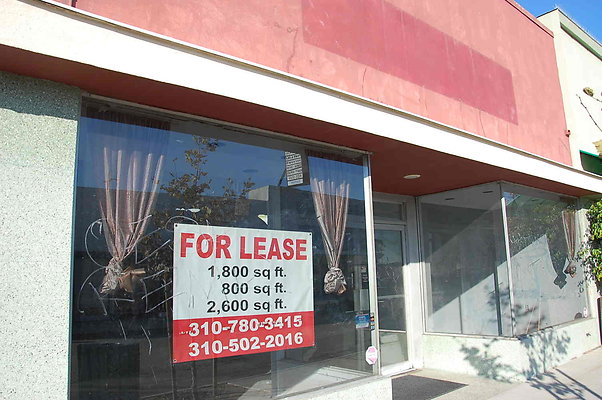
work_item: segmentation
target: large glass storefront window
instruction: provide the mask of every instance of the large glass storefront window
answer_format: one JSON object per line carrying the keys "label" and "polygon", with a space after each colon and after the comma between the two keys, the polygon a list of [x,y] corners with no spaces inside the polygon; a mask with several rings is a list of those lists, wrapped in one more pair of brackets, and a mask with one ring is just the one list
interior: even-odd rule
{"label": "large glass storefront window", "polygon": [[[85,100],[79,130],[73,276],[71,379],[72,399],[208,399],[269,398],[314,389],[370,375],[373,368],[365,362],[365,349],[371,345],[370,327],[356,329],[355,315],[369,313],[364,187],[364,155],[330,150],[223,126]],[[199,258],[188,267],[177,267],[186,273],[174,274],[174,261],[186,255]],[[177,325],[183,312],[199,309],[185,320],[185,326]],[[188,229],[184,234],[174,243],[175,233]]]}
{"label": "large glass storefront window", "polygon": [[[420,199],[423,245],[426,268],[427,331],[434,332],[505,336],[518,336],[587,316],[584,274],[575,259],[576,228],[575,199],[524,187],[502,183],[495,183],[426,196]],[[506,242],[510,251],[507,257]]]}
{"label": "large glass storefront window", "polygon": [[576,223],[575,215],[576,203],[574,199],[552,194],[504,184],[504,200],[506,205],[512,273],[513,292],[516,336],[583,317],[588,314],[586,306],[587,302],[583,269],[576,262]]}
{"label": "large glass storefront window", "polygon": [[503,231],[503,224],[499,185],[491,184],[471,188],[425,196],[420,199],[422,220],[423,246],[426,268],[427,290],[427,330],[434,332],[491,335],[510,334],[508,278]]}

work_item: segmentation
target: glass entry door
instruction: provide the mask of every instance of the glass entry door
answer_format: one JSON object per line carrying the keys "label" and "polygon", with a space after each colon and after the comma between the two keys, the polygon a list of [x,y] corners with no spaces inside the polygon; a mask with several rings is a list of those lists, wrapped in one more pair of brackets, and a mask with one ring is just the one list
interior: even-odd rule
{"label": "glass entry door", "polygon": [[407,263],[406,251],[407,247],[406,239],[405,204],[384,203],[374,202],[375,228],[375,245],[379,331],[381,366],[382,374],[391,374],[411,368],[410,357],[408,347],[406,312],[405,267]]}

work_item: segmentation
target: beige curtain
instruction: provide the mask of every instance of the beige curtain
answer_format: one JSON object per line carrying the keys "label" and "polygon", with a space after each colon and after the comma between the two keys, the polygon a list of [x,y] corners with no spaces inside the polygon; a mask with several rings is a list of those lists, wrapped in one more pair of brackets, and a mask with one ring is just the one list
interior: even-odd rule
{"label": "beige curtain", "polygon": [[170,127],[169,121],[150,118],[116,110],[109,106],[91,105],[84,110],[84,121],[88,126],[88,130],[95,133],[86,138],[89,142],[86,148],[96,164],[94,180],[100,186],[97,193],[104,235],[111,258],[106,268],[99,292],[106,294],[118,288],[131,292],[133,288],[133,279],[138,275],[144,274],[144,269],[135,269],[133,264],[127,267],[123,264],[127,257],[132,254],[145,232],[150,221],[159,188],[159,178],[163,167],[165,150],[168,142],[166,133]]}
{"label": "beige curtain", "polygon": [[324,289],[325,293],[330,294],[335,293],[340,295],[346,291],[347,284],[343,272],[339,267],[339,263],[342,251],[347,218],[349,195],[349,184],[345,182],[338,184],[331,180],[319,180],[312,177],[311,182],[312,194],[317,217],[321,231],[328,264],[328,270],[324,278]]}
{"label": "beige curtain", "polygon": [[144,154],[139,151],[133,151],[129,153],[123,150],[113,150],[105,146],[103,151],[104,161],[104,175],[105,179],[104,196],[100,201],[100,208],[105,236],[108,249],[112,257],[106,268],[100,291],[105,294],[119,287],[132,292],[132,277],[145,272],[132,268],[124,269],[123,262],[135,249],[139,241],[142,237],[149,222],[159,189],[159,178],[162,168],[164,156],[150,153]]}
{"label": "beige curtain", "polygon": [[575,210],[567,210],[562,210],[562,217],[564,229],[564,233],[567,246],[568,257],[569,263],[567,267],[564,272],[568,274],[572,277],[574,277],[576,273],[576,214]]}

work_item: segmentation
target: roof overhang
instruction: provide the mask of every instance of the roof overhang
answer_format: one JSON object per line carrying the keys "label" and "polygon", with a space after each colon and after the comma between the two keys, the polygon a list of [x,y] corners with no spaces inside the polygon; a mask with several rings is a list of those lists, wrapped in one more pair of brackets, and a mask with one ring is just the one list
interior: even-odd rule
{"label": "roof overhang", "polygon": [[[482,137],[431,121],[379,103],[261,66],[95,16],[48,1],[1,0],[0,25],[11,28],[0,31],[0,70],[70,84],[93,94],[210,118],[372,152],[372,178],[375,191],[399,194],[420,195],[493,181],[503,180],[575,196],[602,192],[602,180],[597,176]],[[409,174],[420,174],[422,178],[410,181],[402,178]]]}

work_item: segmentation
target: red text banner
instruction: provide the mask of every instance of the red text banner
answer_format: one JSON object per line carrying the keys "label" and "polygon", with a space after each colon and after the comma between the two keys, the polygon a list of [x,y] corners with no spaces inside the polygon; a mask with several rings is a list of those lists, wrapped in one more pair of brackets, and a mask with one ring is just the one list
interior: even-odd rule
{"label": "red text banner", "polygon": [[174,321],[174,362],[183,362],[280,350],[311,346],[315,345],[313,312],[301,312],[299,313],[283,313],[233,317],[207,318]]}

